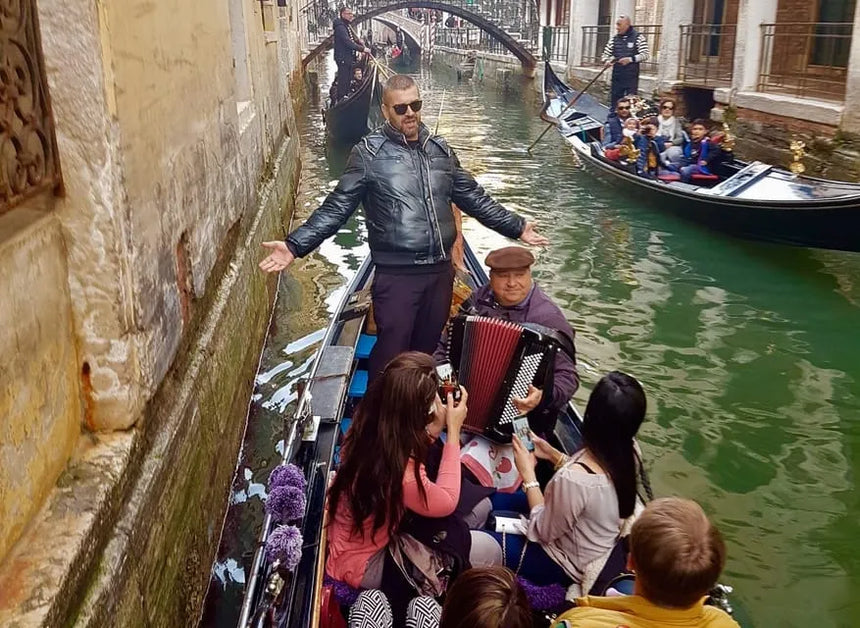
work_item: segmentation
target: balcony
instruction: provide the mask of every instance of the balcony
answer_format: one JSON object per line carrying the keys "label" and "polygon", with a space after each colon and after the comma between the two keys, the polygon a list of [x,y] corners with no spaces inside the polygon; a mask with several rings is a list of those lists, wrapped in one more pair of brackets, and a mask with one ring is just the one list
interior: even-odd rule
{"label": "balcony", "polygon": [[[605,45],[614,34],[615,27],[608,25],[591,25],[582,27],[582,66],[603,66],[602,56]],[[643,25],[634,27],[638,32],[645,36],[651,53],[651,59],[640,64],[640,73],[656,75],[659,64],[660,51],[661,25]]]}
{"label": "balcony", "polygon": [[545,26],[543,30],[543,58],[552,61],[566,62],[568,57],[569,39],[569,26],[554,26],[556,27]]}
{"label": "balcony", "polygon": [[681,26],[681,46],[678,79],[687,85],[707,88],[730,87],[733,77],[735,44],[737,28],[737,24],[690,24]]}
{"label": "balcony", "polygon": [[774,92],[824,100],[844,101],[848,62],[853,27],[853,23],[821,22],[799,22],[791,23],[762,24],[762,52],[757,90],[764,92]]}

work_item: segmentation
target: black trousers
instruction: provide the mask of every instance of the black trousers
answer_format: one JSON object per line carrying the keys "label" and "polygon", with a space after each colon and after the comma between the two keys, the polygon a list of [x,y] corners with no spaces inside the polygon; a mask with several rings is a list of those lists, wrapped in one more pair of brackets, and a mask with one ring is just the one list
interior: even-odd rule
{"label": "black trousers", "polygon": [[338,100],[346,96],[349,92],[350,85],[352,78],[353,69],[354,65],[353,61],[347,60],[340,60],[335,62],[337,63],[337,78],[336,76],[337,92],[336,97]]}
{"label": "black trousers", "polygon": [[614,77],[611,84],[610,103],[610,110],[614,112],[617,101],[624,96],[631,95],[636,95],[638,92],[638,75],[634,77]]}
{"label": "black trousers", "polygon": [[388,271],[383,267],[377,267],[371,292],[375,319],[377,327],[377,340],[369,359],[369,376],[371,380],[383,370],[388,362],[402,352],[412,350],[432,354],[435,349],[448,318],[453,290],[454,269],[450,263],[430,273],[420,274],[400,274]]}

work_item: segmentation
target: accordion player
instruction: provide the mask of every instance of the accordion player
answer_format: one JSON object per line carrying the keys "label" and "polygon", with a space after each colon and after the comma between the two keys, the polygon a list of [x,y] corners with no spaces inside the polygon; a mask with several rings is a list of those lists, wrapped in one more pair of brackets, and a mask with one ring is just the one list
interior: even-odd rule
{"label": "accordion player", "polygon": [[520,414],[511,399],[525,397],[531,384],[542,382],[563,345],[555,331],[539,325],[512,322],[504,319],[473,315],[459,315],[449,322],[447,357],[460,385],[464,386],[469,393],[469,410],[462,430],[482,435],[496,442],[510,443],[513,433],[513,420]]}

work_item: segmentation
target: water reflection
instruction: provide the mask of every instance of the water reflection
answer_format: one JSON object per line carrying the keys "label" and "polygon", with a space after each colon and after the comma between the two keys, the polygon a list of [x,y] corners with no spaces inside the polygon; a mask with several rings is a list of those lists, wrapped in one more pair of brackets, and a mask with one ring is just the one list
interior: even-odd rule
{"label": "water reflection", "polygon": [[[537,221],[553,245],[537,253],[536,278],[562,307],[575,329],[583,388],[576,396],[581,404],[600,375],[615,368],[629,371],[642,381],[649,395],[649,418],[641,433],[656,493],[686,495],[698,499],[723,529],[731,552],[725,579],[736,587],[736,601],[754,625],[851,625],[860,614],[860,605],[851,594],[860,584],[860,507],[854,478],[860,474],[860,388],[856,375],[860,369],[860,255],[790,248],[731,239],[679,220],[599,183],[576,165],[562,142],[549,134],[531,156],[524,150],[542,128],[534,97],[500,92],[487,85],[457,84],[452,76],[418,74],[425,102],[425,122],[434,127],[443,89],[447,91],[438,130],[454,145],[461,161],[499,201]],[[283,279],[252,407],[241,465],[243,472],[233,495],[245,495],[231,509],[206,611],[205,625],[234,624],[242,591],[242,568],[250,560],[261,509],[258,488],[277,459],[284,417],[291,413],[296,378],[307,369],[346,279],[367,252],[360,215]],[[340,171],[323,158],[325,146],[318,115],[312,106],[304,119],[304,169],[298,206],[303,217],[318,205]],[[466,217],[463,230],[479,257],[509,241]]]}

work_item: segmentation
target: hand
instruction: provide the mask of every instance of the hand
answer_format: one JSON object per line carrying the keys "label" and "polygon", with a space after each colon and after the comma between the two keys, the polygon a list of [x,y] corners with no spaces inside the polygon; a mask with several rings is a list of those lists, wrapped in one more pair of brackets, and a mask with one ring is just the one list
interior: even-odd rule
{"label": "hand", "polygon": [[365,47],[363,50],[364,53],[369,54],[371,53],[371,49],[369,47]]}
{"label": "hand", "polygon": [[618,60],[618,63],[622,65],[623,66],[625,66],[633,62],[633,59],[630,57],[626,57]]}
{"label": "hand", "polygon": [[670,141],[666,141],[664,144],[664,146],[668,148],[669,147],[673,146],[673,143]]}
{"label": "hand", "polygon": [[259,267],[266,272],[277,272],[285,269],[294,261],[295,257],[289,249],[284,241],[269,241],[261,243],[263,247],[271,250],[270,254],[260,262]]}
{"label": "hand", "polygon": [[608,67],[616,63],[616,59],[612,58],[612,59],[607,60],[604,65],[604,68]]}
{"label": "hand", "polygon": [[527,222],[519,239],[527,244],[539,246],[544,246],[550,243],[549,239],[538,234],[535,229],[535,222]]}
{"label": "hand", "polygon": [[514,398],[511,400],[514,406],[520,414],[526,414],[536,408],[539,404],[542,398],[542,390],[537,388],[530,384],[528,388],[528,395],[524,398]]}
{"label": "hand", "polygon": [[516,435],[514,435],[512,442],[514,453],[514,462],[520,474],[525,482],[536,481],[535,469],[536,461],[534,454],[528,451]]}
{"label": "hand", "polygon": [[563,454],[551,445],[545,440],[530,432],[530,437],[535,445],[535,449],[534,453],[537,458],[550,461],[555,465]]}
{"label": "hand", "polygon": [[461,397],[459,402],[455,405],[453,393],[448,393],[445,407],[446,411],[446,422],[449,438],[454,437],[459,437],[460,431],[467,415],[467,406],[468,394],[465,388],[460,386]]}
{"label": "hand", "polygon": [[700,160],[699,163],[700,166],[706,166],[707,164],[708,163],[704,160]]}

